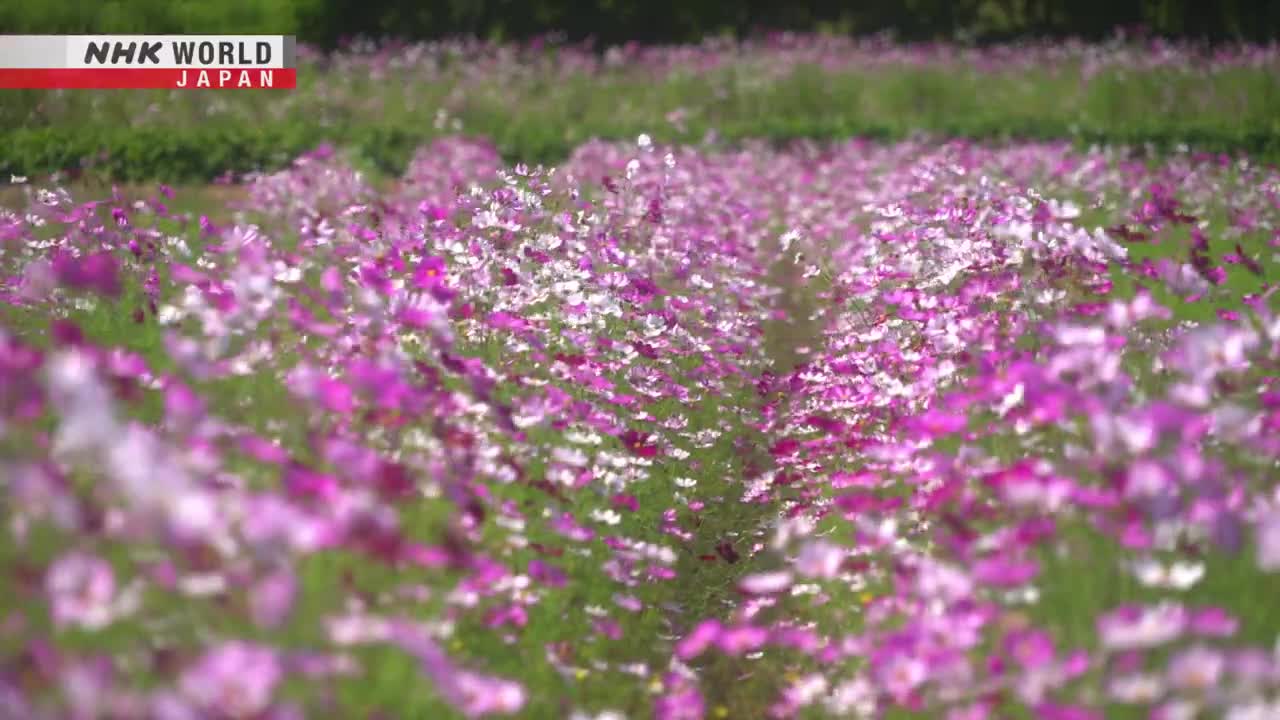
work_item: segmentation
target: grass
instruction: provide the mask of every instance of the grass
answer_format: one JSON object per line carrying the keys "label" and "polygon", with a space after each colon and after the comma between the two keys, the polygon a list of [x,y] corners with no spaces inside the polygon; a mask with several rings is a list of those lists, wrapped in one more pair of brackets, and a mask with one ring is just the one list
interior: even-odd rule
{"label": "grass", "polygon": [[459,70],[385,69],[375,79],[363,65],[345,70],[303,69],[298,90],[265,96],[231,91],[15,91],[0,110],[0,172],[36,176],[86,165],[114,180],[197,182],[225,173],[277,168],[324,140],[352,148],[385,173],[399,174],[412,149],[439,135],[459,132],[491,139],[509,162],[554,163],[588,138],[629,139],[646,132],[661,142],[698,143],[711,136],[727,141],[764,137],[779,141],[860,137],[900,139],[916,133],[979,139],[1071,139],[1084,144],[1118,144],[1167,150],[1183,145],[1211,152],[1248,152],[1258,161],[1280,159],[1280,75],[1273,67],[1175,68],[1139,69],[1113,66],[1088,75],[1078,61],[1006,70],[933,64],[829,69],[802,63],[775,69],[766,55],[706,72],[656,73],[636,68],[562,74],[549,65],[514,66],[468,74]]}

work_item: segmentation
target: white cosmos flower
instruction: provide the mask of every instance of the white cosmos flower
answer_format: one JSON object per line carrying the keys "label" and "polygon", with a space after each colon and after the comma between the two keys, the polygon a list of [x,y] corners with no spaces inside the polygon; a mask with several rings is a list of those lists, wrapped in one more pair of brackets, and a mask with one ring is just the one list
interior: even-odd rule
{"label": "white cosmos flower", "polygon": [[622,518],[618,512],[608,509],[596,509],[591,512],[591,518],[596,521],[611,526],[619,524]]}
{"label": "white cosmos flower", "polygon": [[662,334],[666,331],[666,322],[662,317],[655,315],[649,315],[644,319],[643,324],[645,328],[643,332],[646,337],[655,337]]}
{"label": "white cosmos flower", "polygon": [[800,238],[800,234],[798,230],[792,229],[780,236],[780,242],[781,252],[785,253],[788,252],[793,242]]}
{"label": "white cosmos flower", "polygon": [[1167,566],[1151,558],[1142,558],[1131,563],[1131,569],[1138,581],[1145,586],[1184,590],[1193,586],[1201,580],[1205,573],[1204,563],[1176,561]]}

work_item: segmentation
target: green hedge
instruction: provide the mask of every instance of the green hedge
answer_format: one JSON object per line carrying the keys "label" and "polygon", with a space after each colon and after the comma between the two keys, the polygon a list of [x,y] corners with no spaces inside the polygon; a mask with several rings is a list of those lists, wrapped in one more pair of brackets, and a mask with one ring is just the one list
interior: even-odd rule
{"label": "green hedge", "polygon": [[380,171],[388,173],[400,172],[414,149],[431,138],[431,134],[396,128],[361,126],[345,132],[323,132],[305,125],[252,128],[237,126],[183,128],[71,128],[63,127],[23,128],[0,134],[0,173],[40,178],[59,171],[74,175],[85,173],[121,181],[202,182],[230,173],[238,174],[284,167],[294,158],[327,140],[350,148]]}
{"label": "green hedge", "polygon": [[[173,183],[208,181],[224,174],[277,169],[325,141],[350,149],[372,169],[392,176],[402,172],[414,149],[440,134],[426,124],[409,127],[362,125],[327,129],[298,125],[251,127],[236,125],[181,128],[22,128],[0,133],[0,173],[40,178],[55,172],[86,173],[125,182],[159,181]],[[1159,128],[1110,131],[1057,127],[1043,123],[997,124],[959,120],[948,125],[923,129],[937,136],[995,140],[1069,138],[1081,144],[1121,144],[1167,151],[1183,144],[1199,150],[1247,155],[1261,162],[1280,162],[1280,134],[1264,130],[1232,133],[1200,128],[1175,129]],[[857,136],[886,140],[902,139],[916,130],[910,127],[881,123],[860,123],[837,117],[798,120],[767,119],[722,127],[717,134],[727,142],[756,138],[784,142],[803,138],[830,140]],[[488,134],[509,162],[553,163],[562,159],[587,136],[527,123]],[[657,141],[695,141],[702,136],[698,127],[683,134],[653,132]],[[615,139],[632,139],[645,128],[616,128],[599,136]]]}

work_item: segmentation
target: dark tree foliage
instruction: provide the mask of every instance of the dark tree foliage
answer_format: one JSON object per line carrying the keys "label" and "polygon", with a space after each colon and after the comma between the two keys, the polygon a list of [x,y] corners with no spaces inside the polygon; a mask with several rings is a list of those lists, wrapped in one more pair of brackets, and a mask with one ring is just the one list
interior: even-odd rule
{"label": "dark tree foliage", "polygon": [[571,42],[590,40],[602,45],[633,41],[653,43],[687,42],[718,34],[747,35],[763,30],[829,30],[862,34],[889,31],[902,40],[920,41],[966,39],[979,42],[1031,37],[1041,38],[1074,37],[1101,41],[1118,31],[1214,42],[1267,41],[1280,36],[1280,0],[787,0],[738,0],[484,0],[333,0],[303,12],[301,34],[330,48],[355,35],[427,38],[464,34],[501,39],[526,39],[556,33]]}
{"label": "dark tree foliage", "polygon": [[1280,0],[218,0],[110,0],[44,3],[21,0],[0,0],[0,33],[128,32],[179,33],[241,32],[297,34],[302,40],[331,49],[354,37],[428,39],[463,35],[498,40],[526,40],[553,35],[570,42],[593,41],[598,47],[629,42],[658,43],[694,42],[711,35],[746,36],[766,30],[826,31],[860,34],[888,32],[905,41],[963,40],[982,43],[1027,38],[1048,39],[1070,37],[1102,41],[1122,29],[1131,36],[1143,34],[1216,43],[1244,40],[1262,43],[1280,37]]}

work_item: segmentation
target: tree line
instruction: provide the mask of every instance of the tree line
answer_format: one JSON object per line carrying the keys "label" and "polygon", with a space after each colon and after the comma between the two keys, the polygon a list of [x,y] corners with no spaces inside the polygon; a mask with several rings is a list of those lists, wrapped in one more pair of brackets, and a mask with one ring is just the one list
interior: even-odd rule
{"label": "tree line", "polygon": [[694,42],[711,35],[747,36],[768,30],[823,31],[853,34],[889,33],[903,41],[940,41],[995,42],[1029,38],[1048,39],[1070,37],[1101,41],[1121,32],[1216,43],[1240,41],[1266,42],[1280,37],[1280,0],[786,0],[432,0],[220,0],[103,0],[97,3],[30,3],[11,0],[0,2],[0,32],[13,33],[296,33],[302,41],[332,49],[355,37],[427,39],[462,35],[515,42],[553,35],[569,42],[592,41],[601,46],[630,42],[663,43]]}

